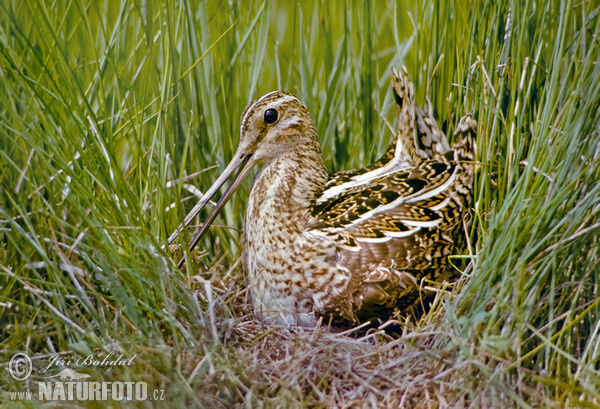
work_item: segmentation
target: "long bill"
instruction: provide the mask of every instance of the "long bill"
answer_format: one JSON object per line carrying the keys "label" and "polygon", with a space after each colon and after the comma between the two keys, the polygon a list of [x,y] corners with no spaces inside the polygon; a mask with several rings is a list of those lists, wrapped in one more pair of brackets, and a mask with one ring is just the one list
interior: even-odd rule
{"label": "long bill", "polygon": [[[231,176],[234,175],[230,183],[197,234],[193,239],[188,250],[191,252],[208,228],[242,182],[254,165],[250,160],[253,154],[237,153],[221,175],[207,191],[185,218],[183,222],[173,234],[169,237],[168,241],[169,245],[191,221],[196,217]],[[185,261],[185,256],[183,256],[178,263],[178,268],[182,267]]]}

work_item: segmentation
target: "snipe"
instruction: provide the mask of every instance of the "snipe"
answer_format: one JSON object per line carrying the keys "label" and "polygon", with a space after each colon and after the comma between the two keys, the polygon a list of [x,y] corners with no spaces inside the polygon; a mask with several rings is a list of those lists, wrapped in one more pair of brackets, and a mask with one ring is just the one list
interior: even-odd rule
{"label": "snipe", "polygon": [[468,114],[456,126],[452,149],[432,116],[429,102],[424,111],[415,104],[413,86],[403,68],[400,73],[393,71],[392,84],[399,110],[399,129],[393,142],[379,161],[365,168],[339,172],[329,176],[322,159],[316,131],[307,108],[294,96],[278,91],[267,94],[248,105],[242,114],[239,146],[230,164],[169,239],[170,244],[233,174],[232,180],[191,244],[192,249],[244,178],[256,164],[263,165],[256,177],[248,200],[243,231],[243,266],[253,307],[257,315],[268,322],[308,326],[315,325],[319,316],[331,317],[334,321],[353,324],[369,320],[383,320],[396,311],[407,311],[418,301],[423,291],[423,279],[441,280],[453,278],[446,268],[448,256],[459,249],[464,237],[463,222],[470,209],[474,167],[474,139],[476,123]]}

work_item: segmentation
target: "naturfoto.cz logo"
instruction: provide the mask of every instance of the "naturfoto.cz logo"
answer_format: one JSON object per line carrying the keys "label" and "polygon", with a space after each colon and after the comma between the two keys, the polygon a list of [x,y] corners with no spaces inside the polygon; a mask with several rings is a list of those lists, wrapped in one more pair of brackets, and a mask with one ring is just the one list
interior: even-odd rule
{"label": "naturfoto.cz logo", "polygon": [[[117,356],[111,353],[101,359],[93,355],[90,355],[73,360],[56,355],[51,357],[49,364],[39,370],[38,380],[30,380],[39,387],[37,395],[30,391],[24,392],[9,392],[10,400],[34,401],[131,401],[164,400],[164,390],[152,390],[149,396],[148,386],[146,382],[126,382],[116,381],[108,382],[91,380],[91,375],[80,371],[79,367],[94,366],[119,366],[132,365],[134,357],[126,359],[121,355]],[[29,379],[32,374],[33,367],[31,358],[25,353],[20,352],[13,355],[8,364],[8,370],[13,379],[21,382]],[[52,375],[49,369],[54,367],[59,368],[64,368]],[[77,365],[78,371],[71,368],[66,365]]]}
{"label": "naturfoto.cz logo", "polygon": [[[43,401],[59,401],[64,400],[71,401],[75,400],[82,401],[143,401],[148,399],[148,388],[146,382],[107,382],[85,381],[80,380],[76,381],[40,382],[38,388],[38,400]],[[155,394],[153,398],[162,399],[161,394]]]}

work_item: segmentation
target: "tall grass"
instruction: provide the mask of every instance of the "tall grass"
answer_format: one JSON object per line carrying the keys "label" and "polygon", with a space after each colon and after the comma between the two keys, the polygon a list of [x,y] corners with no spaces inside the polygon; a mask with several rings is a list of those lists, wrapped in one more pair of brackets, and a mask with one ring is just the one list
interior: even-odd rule
{"label": "tall grass", "polygon": [[[80,2],[0,2],[0,323],[1,365],[17,350],[34,356],[34,380],[50,354],[77,356],[115,352],[136,357],[134,366],[125,368],[83,368],[97,380],[142,380],[165,391],[169,405],[208,407],[334,406],[447,407],[594,407],[600,406],[600,300],[599,289],[600,173],[600,7],[593,2],[416,1],[409,5],[378,2],[316,1],[285,5],[260,1],[223,3],[219,2]],[[379,334],[360,339],[321,332],[296,334],[263,327],[252,319],[244,300],[243,279],[239,266],[239,236],[249,182],[236,195],[201,244],[195,271],[177,271],[174,255],[161,247],[194,203],[194,194],[207,188],[237,147],[240,112],[249,101],[275,88],[293,92],[305,102],[315,119],[327,167],[333,171],[367,164],[384,151],[391,138],[385,120],[393,121],[395,110],[389,83],[391,67],[407,66],[422,105],[428,88],[438,124],[450,135],[460,116],[471,111],[478,122],[479,169],[467,268],[461,285],[412,331],[396,341]],[[2,370],[3,400],[9,390],[35,389],[35,383],[17,382]]]}

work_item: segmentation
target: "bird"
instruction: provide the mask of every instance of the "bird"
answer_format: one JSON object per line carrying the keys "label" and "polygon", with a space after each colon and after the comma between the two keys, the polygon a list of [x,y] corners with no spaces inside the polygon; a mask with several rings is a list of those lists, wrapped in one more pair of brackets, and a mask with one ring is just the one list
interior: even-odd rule
{"label": "bird", "polygon": [[[296,96],[280,91],[273,91],[251,102],[241,113],[239,145],[230,163],[167,241],[170,245],[227,181],[232,179],[190,245],[190,252],[255,165],[259,167],[248,198],[242,235],[242,266],[253,311],[262,322],[274,325],[313,327],[323,318],[335,325],[358,325],[366,322],[380,323],[411,310],[426,292],[424,280],[454,280],[457,274],[450,272],[448,257],[461,249],[465,240],[465,225],[470,219],[476,151],[475,142],[477,123],[468,113],[455,126],[452,148],[435,120],[428,95],[424,111],[415,104],[414,85],[410,82],[406,68],[392,71],[392,87],[398,110],[398,129],[389,147],[378,161],[366,167],[329,174],[324,163],[315,126],[308,109]],[[181,268],[186,260],[184,256],[177,265]]]}

